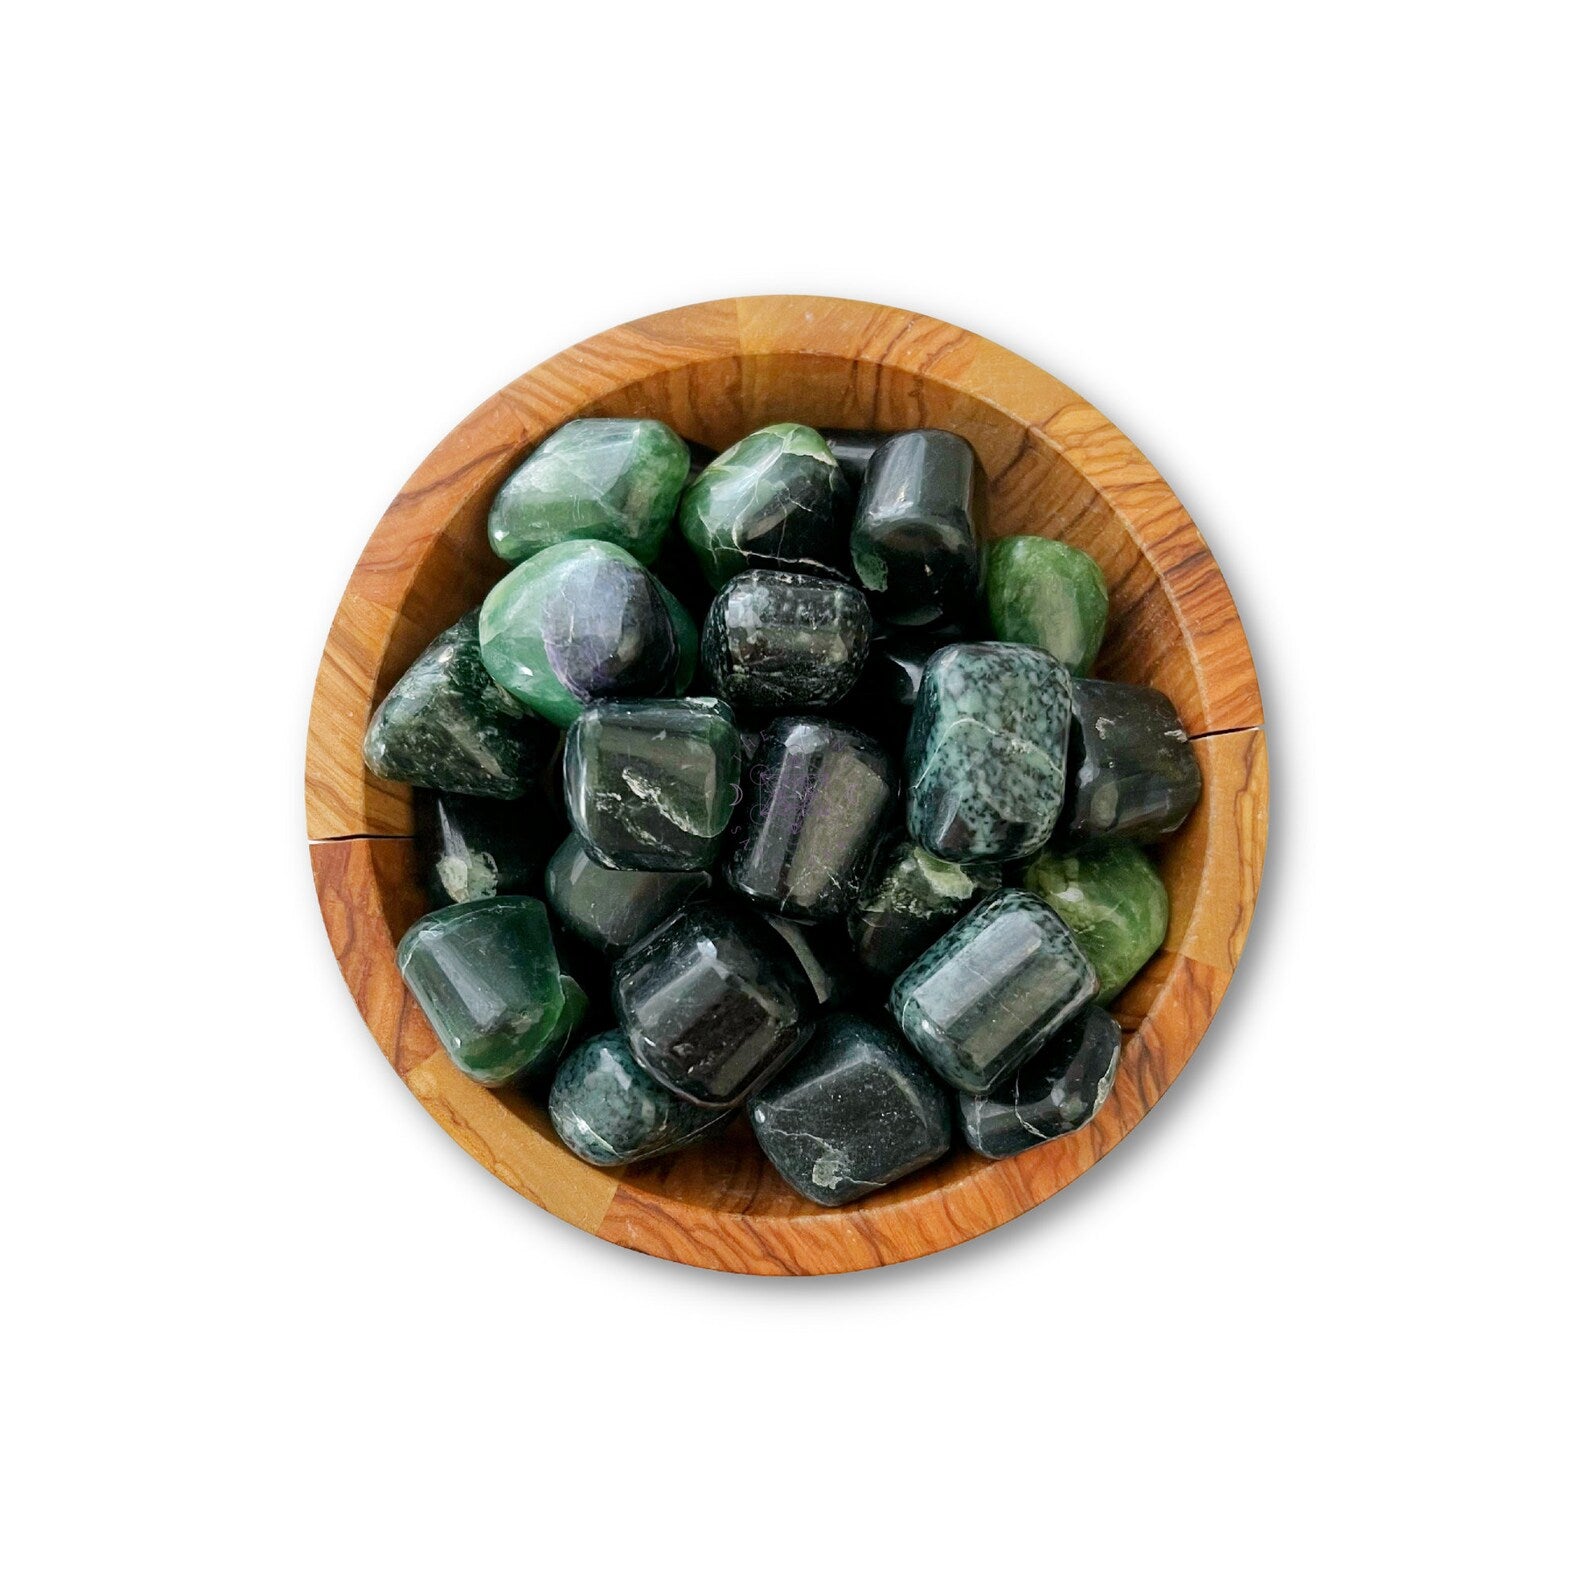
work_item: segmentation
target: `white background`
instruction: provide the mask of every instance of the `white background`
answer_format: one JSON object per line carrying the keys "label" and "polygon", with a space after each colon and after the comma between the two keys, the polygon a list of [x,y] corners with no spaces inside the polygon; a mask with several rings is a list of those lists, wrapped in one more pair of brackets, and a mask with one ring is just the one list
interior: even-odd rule
{"label": "white background", "polygon": [[[0,1573],[11,1583],[926,1582],[1581,1583],[1583,1022],[1582,1016],[1584,282],[1581,43],[1566,5],[776,7],[276,6],[41,6],[9,24],[3,59],[6,829],[3,1353]],[[1274,829],[1252,943],[1216,1025],[1180,1084],[1120,1151],[1049,1205],[963,1249],[879,1275],[782,1283],[698,1274],[607,1247],[522,1203],[451,1144],[389,1073],[346,996],[318,922],[303,844],[299,773],[313,669],[345,577],[386,502],[432,445],[480,399],[557,349],[632,316],[715,296],[786,289],[882,300],[970,326],[1060,374],[1131,434],[1177,488],[1219,555],[1251,635],[1271,725]]]}

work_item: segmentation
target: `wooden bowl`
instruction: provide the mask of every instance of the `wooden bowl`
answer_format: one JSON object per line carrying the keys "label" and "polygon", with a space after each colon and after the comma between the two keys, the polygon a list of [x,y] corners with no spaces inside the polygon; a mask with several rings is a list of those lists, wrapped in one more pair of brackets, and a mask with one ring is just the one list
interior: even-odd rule
{"label": "wooden bowl", "polygon": [[[391,505],[357,563],[328,637],[312,705],[306,780],[311,861],[327,931],[353,997],[390,1064],[447,1132],[507,1185],[566,1221],[624,1247],[707,1268],[768,1275],[835,1273],[899,1262],[960,1243],[1027,1211],[1078,1177],[1138,1123],[1178,1074],[1208,1026],[1244,945],[1258,888],[1268,822],[1266,760],[1259,689],[1241,622],[1214,559],[1172,491],[1121,432],[1062,383],[1002,348],[924,315],[842,299],[771,296],[701,303],[618,327],[553,357],[489,399],[439,444]],[[1172,905],[1166,945],[1114,1006],[1127,1037],[1113,1094],[1090,1127],[1012,1159],[987,1163],[966,1150],[848,1208],[823,1210],[795,1196],[760,1155],[742,1120],[725,1139],[619,1172],[590,1168],[563,1148],[535,1103],[469,1082],[448,1061],[396,971],[395,943],[425,907],[416,878],[409,790],[366,773],[360,745],[371,711],[428,640],[481,599],[505,569],[488,548],[483,524],[495,491],[523,457],[552,430],[578,415],[652,416],[717,449],[770,421],[889,430],[937,426],[968,438],[988,472],[991,533],[1056,536],[1086,549],[1105,570],[1112,614],[1098,675],[1155,686],[1170,696],[1194,741],[1206,788],[1194,815],[1159,854]]]}

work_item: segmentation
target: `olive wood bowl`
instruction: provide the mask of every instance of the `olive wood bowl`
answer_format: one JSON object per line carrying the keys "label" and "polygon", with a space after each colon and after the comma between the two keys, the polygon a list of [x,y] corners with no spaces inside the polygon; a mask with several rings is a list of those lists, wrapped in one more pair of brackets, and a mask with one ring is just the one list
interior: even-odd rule
{"label": "olive wood bowl", "polygon": [[[356,565],[329,634],[313,697],[305,774],[310,857],[327,932],[352,995],[389,1063],[444,1129],[504,1183],[563,1220],[624,1247],[704,1268],[770,1275],[835,1273],[898,1263],[976,1237],[1043,1202],[1099,1160],[1141,1120],[1181,1070],[1209,1025],[1243,948],[1260,880],[1267,826],[1267,768],[1258,681],[1235,605],[1211,553],[1173,492],[1125,436],[1063,383],[995,344],[926,316],[858,301],[767,295],[695,304],[614,328],[549,359],[485,402],[438,445],[391,504]],[[498,486],[534,446],[565,421],[584,415],[656,417],[716,449],[771,421],[885,430],[940,427],[969,439],[987,472],[991,536],[1046,535],[1079,545],[1100,562],[1111,592],[1110,625],[1097,675],[1156,687],[1171,697],[1194,743],[1206,786],[1193,816],[1157,853],[1172,904],[1166,944],[1113,1006],[1126,1038],[1113,1095],[1088,1127],[1011,1159],[988,1163],[962,1147],[933,1167],[843,1209],[821,1209],[797,1197],[762,1157],[742,1120],[723,1138],[618,1172],[587,1166],[560,1145],[539,1105],[513,1092],[484,1090],[453,1067],[400,979],[395,944],[426,907],[416,878],[409,790],[366,773],[360,745],[373,708],[428,641],[481,599],[506,568],[487,547],[484,518]]]}

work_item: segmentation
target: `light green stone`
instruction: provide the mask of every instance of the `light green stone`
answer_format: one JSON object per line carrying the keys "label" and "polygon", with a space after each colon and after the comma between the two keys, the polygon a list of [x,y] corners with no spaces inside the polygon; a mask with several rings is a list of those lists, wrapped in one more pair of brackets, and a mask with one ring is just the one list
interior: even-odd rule
{"label": "light green stone", "polygon": [[1099,976],[1098,1002],[1107,1003],[1117,996],[1163,944],[1168,925],[1169,901],[1164,884],[1147,856],[1135,845],[1124,843],[1071,855],[1044,852],[1025,870],[1024,885],[1044,899],[1065,921]]}
{"label": "light green stone", "polygon": [[1108,616],[1108,590],[1098,563],[1083,551],[1057,540],[1019,535],[994,542],[986,551],[985,588],[989,626],[996,639],[1044,648],[1077,675],[1089,674],[1102,643]]}
{"label": "light green stone", "polygon": [[502,486],[492,506],[487,525],[491,547],[504,559],[515,563],[571,538],[614,542],[647,565],[655,558],[673,515],[690,467],[686,444],[665,424],[650,419],[581,419],[568,422],[543,442]]}

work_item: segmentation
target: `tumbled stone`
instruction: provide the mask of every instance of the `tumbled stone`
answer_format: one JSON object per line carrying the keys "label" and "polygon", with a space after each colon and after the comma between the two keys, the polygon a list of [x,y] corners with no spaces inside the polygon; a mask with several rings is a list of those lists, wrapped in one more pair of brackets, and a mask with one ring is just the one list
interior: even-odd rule
{"label": "tumbled stone", "polygon": [[1169,917],[1169,897],[1160,876],[1146,855],[1134,844],[1120,843],[1068,855],[1049,850],[1036,858],[1024,872],[1023,886],[1040,896],[1063,918],[1099,977],[1098,1002],[1110,1003],[1154,955],[1165,939]]}
{"label": "tumbled stone", "polygon": [[798,923],[764,911],[761,916],[787,944],[807,978],[818,1009],[824,1010],[850,1001],[860,991],[860,979],[847,940],[834,929]]}
{"label": "tumbled stone", "polygon": [[535,893],[551,845],[561,824],[561,812],[554,812],[538,787],[522,800],[502,801],[416,789],[414,798],[415,854],[420,880],[435,907],[501,895]]}
{"label": "tumbled stone", "polygon": [[932,1075],[890,1030],[853,1014],[837,1013],[822,1019],[802,1056],[758,1092],[748,1107],[753,1130],[763,1151],[786,1182],[803,1197],[824,1206],[841,1206],[898,1180],[946,1155],[952,1141],[950,1101]]}
{"label": "tumbled stone", "polygon": [[500,488],[490,510],[486,529],[493,550],[506,561],[519,562],[557,544],[578,538],[616,543],[643,563],[651,563],[671,522],[689,467],[689,451],[670,427],[654,419],[592,418],[571,420],[542,442]]}
{"label": "tumbled stone", "polygon": [[888,755],[873,738],[842,724],[809,717],[776,718],[763,733],[759,756],[749,775],[752,806],[725,873],[729,886],[768,909],[800,921],[834,920],[844,915],[852,903],[895,798],[895,774]]}
{"label": "tumbled stone", "polygon": [[937,651],[966,637],[958,625],[937,629],[874,630],[865,666],[857,683],[841,703],[839,714],[876,735],[887,745],[901,747],[909,728],[927,663]]}
{"label": "tumbled stone", "polygon": [[1121,1031],[1111,1016],[1095,1004],[1061,1029],[1052,1042],[991,1093],[980,1097],[961,1094],[956,1100],[965,1141],[976,1153],[991,1159],[1003,1159],[1076,1131],[1094,1119],[1112,1091],[1121,1050]]}
{"label": "tumbled stone", "polygon": [[481,656],[488,672],[504,690],[549,720],[565,728],[592,700],[663,695],[674,686],[679,659],[672,612],[657,582],[628,552],[603,541],[567,541],[539,553],[514,569],[488,594],[480,613]]}
{"label": "tumbled stone", "polygon": [[587,944],[609,955],[623,952],[683,905],[707,891],[712,880],[708,871],[657,871],[608,868],[590,855],[578,835],[570,833],[543,869],[546,902],[563,926]]}
{"label": "tumbled stone", "polygon": [[828,447],[845,478],[853,495],[858,499],[864,480],[865,472],[876,449],[889,438],[889,432],[823,427],[818,427],[818,432]]}
{"label": "tumbled stone", "polygon": [[826,706],[839,700],[854,686],[866,661],[872,621],[863,594],[839,581],[761,569],[731,578],[710,605],[702,638],[702,661],[717,694],[736,706],[781,710]]}
{"label": "tumbled stone", "polygon": [[709,869],[720,848],[737,800],[741,773],[738,731],[730,709],[715,699],[602,702],[585,710],[570,729],[564,748],[564,793],[569,819],[587,851],[603,865],[638,870],[683,872]]}
{"label": "tumbled stone", "polygon": [[927,664],[906,747],[907,825],[914,840],[940,859],[1006,861],[1024,858],[1040,850],[1052,834],[1063,805],[1071,684],[1067,671],[1044,650],[995,642],[951,645],[935,653]]}
{"label": "tumbled stone", "polygon": [[855,956],[867,974],[892,980],[975,903],[1000,888],[1001,868],[992,862],[961,864],[940,860],[901,833],[879,849],[858,898],[848,917],[848,931]]}
{"label": "tumbled stone", "polygon": [[563,1143],[582,1160],[602,1168],[646,1160],[679,1149],[722,1125],[727,1117],[723,1110],[699,1108],[661,1086],[635,1062],[621,1029],[590,1036],[567,1056],[558,1069],[547,1104],[550,1121]]}
{"label": "tumbled stone", "polygon": [[687,906],[630,950],[614,968],[612,1001],[635,1059],[654,1079],[683,1098],[705,1107],[732,1107],[791,1058],[806,1038],[814,1001],[805,977],[785,943],[764,920],[748,907],[699,902]]}
{"label": "tumbled stone", "polygon": [[1101,646],[1108,619],[1108,590],[1100,567],[1086,552],[1060,541],[1034,536],[1013,536],[994,542],[986,551],[985,598],[990,630],[996,639],[1035,646],[1047,651],[1076,675],[1089,674]]}
{"label": "tumbled stone", "polygon": [[553,747],[553,736],[542,722],[495,682],[482,663],[477,608],[433,640],[391,689],[369,723],[363,745],[364,762],[375,776],[459,794],[511,800],[522,797],[543,769]]}
{"label": "tumbled stone", "polygon": [[879,445],[868,462],[851,532],[850,550],[855,572],[879,616],[892,625],[928,626],[974,609],[979,587],[977,468],[974,450],[960,437],[944,431],[922,430],[895,434]]}
{"label": "tumbled stone", "polygon": [[398,968],[445,1050],[463,1074],[491,1088],[517,1081],[554,1062],[583,1009],[582,993],[562,976],[544,904],[534,899],[511,896],[457,903],[421,918],[403,937],[397,951]]}
{"label": "tumbled stone", "polygon": [[1061,918],[1037,896],[1019,889],[1004,889],[980,903],[907,968],[894,984],[889,1007],[906,1038],[942,1079],[957,1089],[979,1095],[990,1092],[1032,1056],[1095,996],[1098,978]]}
{"label": "tumbled stone", "polygon": [[848,578],[849,568],[845,537],[848,528],[849,492],[838,466],[817,432],[800,424],[778,423],[751,433],[718,457],[685,492],[679,510],[679,526],[714,589],[748,568],[767,567],[831,578]]}
{"label": "tumbled stone", "polygon": [[669,692],[676,697],[686,694],[694,682],[699,660],[699,634],[696,623],[681,601],[658,579],[655,585],[669,614],[677,650],[677,661]]}
{"label": "tumbled stone", "polygon": [[1086,679],[1075,681],[1070,755],[1072,763],[1069,791],[1059,829],[1063,848],[1126,840],[1148,842],[1177,830],[1201,794],[1202,777],[1192,746],[1170,700],[1157,690],[1140,686]]}

